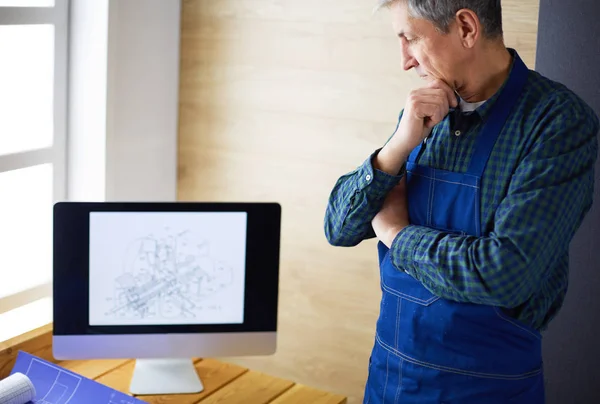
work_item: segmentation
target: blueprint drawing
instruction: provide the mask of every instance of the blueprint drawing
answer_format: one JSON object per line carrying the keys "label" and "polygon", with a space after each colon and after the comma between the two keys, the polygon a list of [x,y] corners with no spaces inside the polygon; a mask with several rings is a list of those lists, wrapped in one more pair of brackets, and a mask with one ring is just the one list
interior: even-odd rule
{"label": "blueprint drawing", "polygon": [[114,280],[113,296],[107,298],[112,307],[104,314],[122,319],[154,319],[159,323],[164,320],[199,317],[206,310],[220,310],[219,305],[203,304],[206,298],[230,286],[233,281],[233,269],[225,262],[215,262],[210,255],[210,243],[206,240],[198,240],[193,246],[190,231],[186,230],[177,234],[170,234],[166,237],[160,238],[150,235],[134,240],[130,243],[123,261],[123,270]]}
{"label": "blueprint drawing", "polygon": [[35,386],[36,394],[33,404],[143,404],[143,401],[113,389],[63,368],[22,351],[20,351],[11,373],[20,372],[27,376]]}
{"label": "blueprint drawing", "polygon": [[146,325],[242,323],[244,314],[246,225],[244,216],[224,214],[176,214],[167,212],[150,214],[129,213],[116,216],[107,214],[92,219],[90,226],[90,325]]}

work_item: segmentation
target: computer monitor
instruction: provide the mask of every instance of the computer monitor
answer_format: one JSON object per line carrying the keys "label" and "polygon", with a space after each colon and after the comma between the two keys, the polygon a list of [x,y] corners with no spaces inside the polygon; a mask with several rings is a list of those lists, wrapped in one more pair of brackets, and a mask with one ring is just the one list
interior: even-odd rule
{"label": "computer monitor", "polygon": [[59,202],[54,206],[53,287],[53,356],[57,359],[103,359],[110,358],[137,359],[129,391],[134,394],[168,394],[201,392],[203,387],[193,365],[193,357],[268,355],[276,351],[278,300],[281,209],[278,203],[135,202]]}

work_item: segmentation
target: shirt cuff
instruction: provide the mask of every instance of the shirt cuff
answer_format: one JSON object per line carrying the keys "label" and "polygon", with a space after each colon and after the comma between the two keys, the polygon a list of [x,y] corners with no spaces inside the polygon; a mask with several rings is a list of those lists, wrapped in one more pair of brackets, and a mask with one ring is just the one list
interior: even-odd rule
{"label": "shirt cuff", "polygon": [[390,250],[390,258],[393,265],[416,277],[416,255],[419,249],[419,246],[422,240],[431,229],[422,226],[410,225],[400,231],[392,243]]}
{"label": "shirt cuff", "polygon": [[404,175],[406,170],[406,165],[404,164],[397,175],[392,175],[386,172],[373,168],[373,160],[382,148],[380,148],[373,152],[358,169],[358,174],[356,177],[358,182],[357,187],[361,191],[368,187],[370,188],[369,193],[379,199],[386,197],[390,190],[397,185]]}

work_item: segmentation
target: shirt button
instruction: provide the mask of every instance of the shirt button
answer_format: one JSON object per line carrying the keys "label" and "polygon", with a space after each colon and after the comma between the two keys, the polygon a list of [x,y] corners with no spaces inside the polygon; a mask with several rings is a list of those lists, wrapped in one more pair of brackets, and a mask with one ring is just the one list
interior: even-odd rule
{"label": "shirt button", "polygon": [[365,181],[370,181],[371,179],[371,175],[366,175],[365,179],[367,180]]}
{"label": "shirt button", "polygon": [[460,136],[461,135],[461,131],[460,130],[456,130],[454,134],[456,135],[454,136]]}

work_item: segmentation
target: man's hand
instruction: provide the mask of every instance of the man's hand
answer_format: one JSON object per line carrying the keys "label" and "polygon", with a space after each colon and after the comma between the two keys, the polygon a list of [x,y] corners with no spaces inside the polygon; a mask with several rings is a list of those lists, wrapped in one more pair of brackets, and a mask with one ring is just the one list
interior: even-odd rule
{"label": "man's hand", "polygon": [[425,87],[414,90],[409,94],[400,123],[396,132],[390,140],[377,155],[374,161],[374,167],[392,175],[397,175],[400,169],[414,148],[418,146],[431,131],[433,127],[443,120],[448,113],[450,107],[457,107],[458,103],[454,91],[444,81],[437,79],[428,83]]}
{"label": "man's hand", "polygon": [[388,193],[381,209],[372,220],[372,226],[377,237],[381,241],[389,248],[396,237],[401,230],[409,225],[409,220],[407,199],[406,186],[406,177],[403,177],[401,181]]}
{"label": "man's hand", "polygon": [[442,121],[449,111],[449,107],[458,107],[457,97],[452,88],[442,80],[436,79],[429,82],[426,86],[412,91],[409,95],[405,109],[407,116],[411,118],[415,131],[424,127],[430,129]]}

